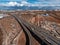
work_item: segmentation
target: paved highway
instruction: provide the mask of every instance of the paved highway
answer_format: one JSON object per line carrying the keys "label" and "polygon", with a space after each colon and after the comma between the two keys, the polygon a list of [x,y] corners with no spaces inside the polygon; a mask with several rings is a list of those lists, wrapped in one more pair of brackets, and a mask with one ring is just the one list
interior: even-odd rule
{"label": "paved highway", "polygon": [[37,39],[35,40],[39,42],[39,44],[44,45],[60,45],[60,40],[59,40],[51,35],[50,34],[49,32],[44,29],[43,29],[39,27],[39,28],[36,26],[34,26],[30,24],[26,21],[22,19],[23,18],[16,16],[18,15],[10,15],[12,16],[16,19],[23,29],[24,33],[25,32],[27,40],[26,38],[26,45],[33,45],[32,40],[34,39],[32,38]]}

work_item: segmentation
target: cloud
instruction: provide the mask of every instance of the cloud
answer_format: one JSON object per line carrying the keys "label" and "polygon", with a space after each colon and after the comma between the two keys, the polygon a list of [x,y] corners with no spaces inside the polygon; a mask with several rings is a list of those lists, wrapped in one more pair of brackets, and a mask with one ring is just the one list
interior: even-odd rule
{"label": "cloud", "polygon": [[[28,0],[22,0],[24,1],[20,0],[19,4],[18,2],[14,2],[13,0],[13,2],[1,3],[0,2],[0,6],[60,6],[60,1],[59,4],[57,0],[54,0],[58,3],[53,2],[53,3],[49,0],[51,2],[47,2],[47,0],[42,0],[42,2],[40,2],[41,0],[40,1],[38,0],[39,2],[36,2],[32,3],[26,1]],[[44,2],[43,3],[43,1],[44,1]]]}
{"label": "cloud", "polygon": [[9,1],[8,6],[12,6],[19,5],[19,3],[15,2],[10,2]]}
{"label": "cloud", "polygon": [[20,3],[16,2],[12,2],[4,3],[0,3],[0,6],[25,6],[23,5],[27,6],[31,4],[25,1],[21,1]]}
{"label": "cloud", "polygon": [[16,2],[12,2],[4,3],[0,3],[0,6],[28,6],[32,4],[30,3],[29,3],[26,1],[21,1],[20,3]]}
{"label": "cloud", "polygon": [[1,3],[0,6],[12,6],[19,5],[19,3],[15,2],[9,2],[7,3]]}

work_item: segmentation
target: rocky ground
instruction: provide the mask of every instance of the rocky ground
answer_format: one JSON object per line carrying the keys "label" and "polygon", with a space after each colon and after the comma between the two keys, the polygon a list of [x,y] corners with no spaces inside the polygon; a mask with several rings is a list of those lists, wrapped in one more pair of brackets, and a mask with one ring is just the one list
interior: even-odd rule
{"label": "rocky ground", "polygon": [[[51,14],[52,13],[48,13],[45,11],[20,11],[8,12],[4,12],[0,11],[1,15],[0,13],[0,45],[18,45],[16,44],[21,45],[25,45],[26,41],[26,38],[24,33],[21,27],[18,23],[14,18],[15,17],[10,16],[13,15],[19,15],[17,16],[21,17],[28,22],[33,25],[35,25],[42,28],[46,29],[46,30],[51,32],[51,35],[55,36],[55,37],[60,39],[60,20],[54,17],[50,16]],[[34,38],[33,41],[34,39],[33,44],[35,45],[39,45],[39,44]],[[60,13],[60,12],[56,11],[55,13],[56,13],[58,17]],[[9,42],[9,40],[10,40],[10,41]],[[8,43],[7,44],[7,42],[8,42]],[[11,44],[11,42],[12,42],[12,43]]]}

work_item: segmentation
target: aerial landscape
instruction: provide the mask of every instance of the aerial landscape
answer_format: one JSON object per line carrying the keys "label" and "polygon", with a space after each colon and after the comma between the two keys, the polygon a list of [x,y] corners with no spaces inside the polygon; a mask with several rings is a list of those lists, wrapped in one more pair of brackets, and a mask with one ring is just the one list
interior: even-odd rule
{"label": "aerial landscape", "polygon": [[0,0],[0,45],[60,45],[60,0]]}

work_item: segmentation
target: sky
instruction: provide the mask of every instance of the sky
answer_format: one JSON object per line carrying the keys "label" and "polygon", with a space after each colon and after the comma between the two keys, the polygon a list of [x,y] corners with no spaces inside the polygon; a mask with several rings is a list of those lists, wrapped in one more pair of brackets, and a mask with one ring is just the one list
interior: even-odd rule
{"label": "sky", "polygon": [[28,6],[60,6],[60,0],[0,0],[0,6],[16,6],[14,5],[21,6],[25,5]]}

